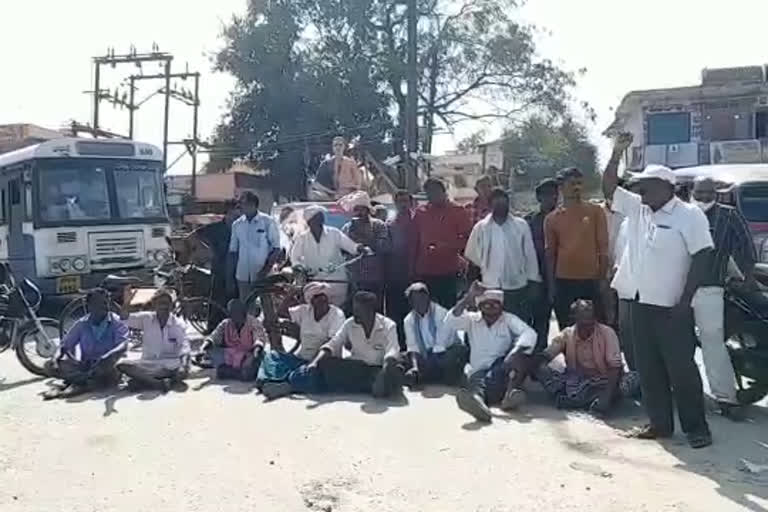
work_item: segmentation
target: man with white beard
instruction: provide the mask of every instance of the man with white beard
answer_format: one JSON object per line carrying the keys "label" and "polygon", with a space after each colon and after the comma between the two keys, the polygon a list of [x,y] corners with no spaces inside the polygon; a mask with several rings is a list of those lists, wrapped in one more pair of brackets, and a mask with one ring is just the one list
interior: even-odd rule
{"label": "man with white beard", "polygon": [[745,278],[747,285],[752,284],[752,271],[756,260],[756,256],[751,234],[746,221],[737,209],[716,202],[716,183],[709,177],[700,177],[695,180],[693,190],[693,202],[704,211],[708,219],[715,250],[712,255],[711,273],[694,294],[692,305],[710,388],[724,416],[737,421],[743,419],[743,412],[738,402],[733,368],[725,345],[724,320],[724,286],[727,278],[729,261],[731,257]]}

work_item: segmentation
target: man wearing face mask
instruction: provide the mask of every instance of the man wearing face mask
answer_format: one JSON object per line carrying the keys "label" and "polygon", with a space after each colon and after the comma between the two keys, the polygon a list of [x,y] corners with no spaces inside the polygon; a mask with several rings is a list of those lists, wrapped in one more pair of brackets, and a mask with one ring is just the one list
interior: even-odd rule
{"label": "man wearing face mask", "polygon": [[736,209],[716,202],[716,186],[714,181],[707,177],[700,177],[695,180],[693,190],[693,203],[703,210],[707,217],[715,249],[712,258],[711,271],[694,295],[692,304],[707,375],[711,390],[724,416],[737,421],[743,419],[743,411],[738,405],[734,371],[724,341],[724,287],[728,271],[728,262],[731,257],[749,284],[752,279],[752,271],[756,260],[756,256],[749,228],[744,218]]}

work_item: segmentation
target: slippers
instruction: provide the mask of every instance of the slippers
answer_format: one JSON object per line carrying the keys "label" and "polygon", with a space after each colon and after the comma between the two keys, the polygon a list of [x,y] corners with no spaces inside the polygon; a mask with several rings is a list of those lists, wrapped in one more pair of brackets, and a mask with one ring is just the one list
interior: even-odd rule
{"label": "slippers", "polygon": [[652,440],[657,439],[668,438],[672,436],[671,432],[660,431],[651,425],[646,425],[642,427],[635,428],[628,432],[625,437],[644,440]]}

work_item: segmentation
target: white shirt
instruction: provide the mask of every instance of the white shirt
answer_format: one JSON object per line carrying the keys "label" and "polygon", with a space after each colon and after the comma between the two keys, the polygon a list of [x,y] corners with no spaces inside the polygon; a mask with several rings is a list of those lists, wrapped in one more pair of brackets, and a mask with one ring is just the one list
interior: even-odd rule
{"label": "white shirt", "polygon": [[130,329],[142,330],[142,360],[157,361],[180,362],[180,357],[190,353],[190,346],[186,334],[186,328],[180,319],[171,313],[165,326],[161,328],[155,312],[137,312],[130,314],[125,323]]}
{"label": "white shirt", "polygon": [[457,317],[451,309],[446,316],[445,324],[447,328],[464,331],[468,337],[470,349],[469,374],[487,369],[499,358],[506,356],[514,346],[520,346],[522,353],[531,354],[535,347],[538,333],[519,318],[511,313],[503,312],[501,317],[490,327],[486,323],[480,312],[471,312],[465,311]]}
{"label": "white shirt", "polygon": [[336,306],[331,305],[327,314],[318,321],[315,318],[314,312],[311,306],[307,304],[303,304],[289,308],[290,319],[300,327],[300,347],[296,354],[299,357],[307,361],[312,361],[318,353],[321,347],[331,339],[339,330],[342,326],[345,320],[344,312]]}
{"label": "white shirt", "polygon": [[674,197],[660,209],[655,212],[642,203],[640,196],[619,187],[614,193],[612,209],[627,216],[627,245],[612,284],[621,299],[632,299],[638,296],[641,303],[665,307],[673,307],[678,303],[683,293],[693,255],[704,249],[713,247],[708,221],[701,209]]}
{"label": "white shirt", "polygon": [[270,253],[274,249],[280,248],[281,244],[279,230],[276,221],[271,217],[260,212],[250,220],[244,215],[234,221],[232,225],[229,252],[238,254],[235,276],[238,281],[254,283],[258,280],[258,274],[264,266]]}
{"label": "white shirt", "polygon": [[354,321],[354,317],[346,320],[339,331],[335,334],[331,340],[321,348],[328,348],[335,357],[342,357],[342,347],[346,346],[350,351],[350,358],[374,366],[382,366],[386,358],[393,358],[399,356],[399,349],[396,324],[390,319],[380,314],[376,314],[370,338],[366,337],[363,327]]}
{"label": "white shirt", "polygon": [[[434,319],[436,330],[433,337],[430,327],[429,315],[422,316],[412,310],[404,319],[404,329],[407,352],[412,353],[422,353],[418,341],[416,330],[417,328],[421,333],[421,339],[426,350],[442,351],[452,344],[450,340],[446,341],[442,341],[446,314],[448,310],[433,301],[430,306],[430,310],[434,315]],[[440,347],[437,347],[439,341]]]}
{"label": "white shirt", "polygon": [[627,247],[627,240],[628,220],[624,217],[619,227],[614,244],[613,257],[613,263],[614,267],[618,267],[619,264]]}
{"label": "white shirt", "polygon": [[500,288],[506,290],[517,290],[526,286],[529,281],[542,281],[530,227],[524,219],[510,215],[506,221],[500,225],[494,221],[490,214],[475,225],[467,242],[464,256],[481,269],[484,286],[492,288]]}
{"label": "white shirt", "polygon": [[621,226],[624,220],[624,217],[621,213],[615,212],[604,207],[603,210],[606,216],[606,222],[608,234],[608,245],[610,258],[612,258],[611,265],[618,265],[618,259],[615,258],[618,250]]}
{"label": "white shirt", "polygon": [[291,262],[295,265],[301,265],[307,268],[310,273],[315,274],[315,279],[326,279],[334,281],[347,281],[346,268],[341,268],[332,272],[328,272],[329,267],[335,267],[346,261],[342,251],[352,254],[356,254],[358,245],[338,229],[325,225],[319,243],[308,229],[296,235],[290,252]]}

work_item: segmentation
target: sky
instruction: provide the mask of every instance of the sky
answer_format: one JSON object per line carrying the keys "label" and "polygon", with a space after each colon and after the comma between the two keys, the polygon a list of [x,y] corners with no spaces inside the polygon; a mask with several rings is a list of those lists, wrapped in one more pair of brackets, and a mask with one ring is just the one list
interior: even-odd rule
{"label": "sky", "polygon": [[[126,53],[132,43],[140,51],[149,51],[154,43],[174,56],[173,71],[201,71],[200,137],[208,138],[224,111],[227,98],[234,84],[230,76],[212,72],[210,57],[220,46],[219,32],[233,14],[244,11],[247,0],[222,0],[199,2],[184,0],[70,0],[0,0],[0,71],[0,124],[26,122],[56,129],[71,119],[90,123],[93,103],[84,92],[93,89],[93,69],[91,58],[114,48],[116,53]],[[588,101],[598,114],[597,121],[589,126],[593,141],[599,146],[604,159],[610,144],[599,134],[613,120],[613,110],[628,91],[698,84],[702,68],[764,64],[768,62],[762,39],[768,14],[768,0],[697,1],[693,0],[528,0],[520,16],[542,29],[538,39],[540,53],[570,70],[586,67],[588,72],[578,80],[577,98]],[[136,114],[136,139],[161,145],[163,101],[159,96],[149,100]],[[175,140],[191,137],[191,108],[172,101],[170,138]],[[100,127],[121,133],[127,133],[128,113],[102,102]],[[436,140],[435,154],[452,149],[458,141],[481,126],[465,124]],[[113,90],[124,76],[139,71],[127,65],[103,71],[103,87]],[[162,84],[145,82],[136,97],[142,99]],[[189,169],[189,158],[181,158],[171,172],[184,172]],[[487,126],[489,138],[501,132],[500,125]],[[169,163],[175,160],[180,150],[169,151]],[[144,73],[161,71],[147,64]],[[177,84],[191,90],[192,82]]]}

